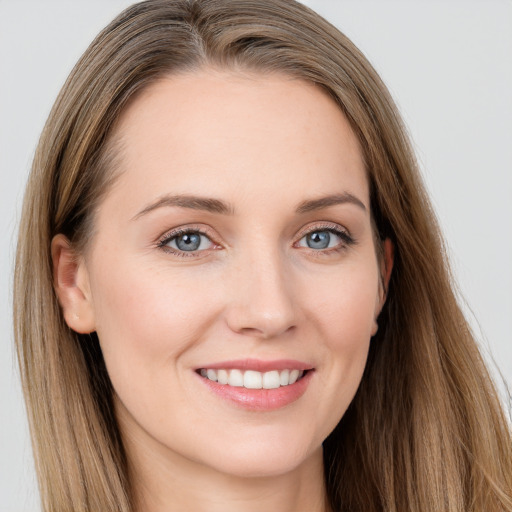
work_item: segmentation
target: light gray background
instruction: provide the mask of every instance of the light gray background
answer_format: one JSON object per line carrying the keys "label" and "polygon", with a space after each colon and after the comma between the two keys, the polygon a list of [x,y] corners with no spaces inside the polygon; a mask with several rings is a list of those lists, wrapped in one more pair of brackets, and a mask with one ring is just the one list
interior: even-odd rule
{"label": "light gray background", "polygon": [[[512,2],[508,0],[310,0],[305,2],[340,28],[363,50],[388,85],[399,106],[412,135],[424,175],[448,242],[452,262],[470,320],[476,330],[488,360],[494,358],[510,387],[512,380],[512,101]],[[72,66],[98,31],[117,13],[133,2],[126,0],[0,0],[0,323],[2,335],[0,347],[0,512],[35,511],[39,509],[30,445],[12,346],[11,309],[11,280],[16,228],[24,184],[39,134],[53,101]]]}

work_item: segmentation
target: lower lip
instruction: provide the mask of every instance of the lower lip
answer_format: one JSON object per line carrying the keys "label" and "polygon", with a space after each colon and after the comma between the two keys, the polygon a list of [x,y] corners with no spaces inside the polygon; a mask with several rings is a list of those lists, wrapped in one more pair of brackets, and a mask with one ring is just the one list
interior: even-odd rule
{"label": "lower lip", "polygon": [[304,394],[311,380],[313,370],[309,370],[304,376],[293,384],[273,389],[251,389],[220,384],[198,375],[202,382],[215,394],[225,400],[229,401],[242,408],[255,411],[270,411],[279,409],[296,401]]}

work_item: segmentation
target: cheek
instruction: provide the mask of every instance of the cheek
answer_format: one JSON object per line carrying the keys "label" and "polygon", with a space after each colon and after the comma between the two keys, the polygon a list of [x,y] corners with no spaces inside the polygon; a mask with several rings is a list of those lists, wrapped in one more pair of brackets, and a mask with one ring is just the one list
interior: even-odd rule
{"label": "cheek", "polygon": [[93,293],[97,331],[108,370],[115,387],[116,382],[133,382],[135,374],[139,377],[138,386],[146,383],[150,386],[155,385],[159,374],[156,369],[175,365],[179,358],[201,335],[209,321],[216,316],[215,308],[218,303],[211,294],[199,293],[208,284],[200,283],[193,277],[184,278],[156,268],[128,262],[102,265],[96,275]]}
{"label": "cheek", "polygon": [[319,328],[324,332],[324,338],[332,351],[347,351],[356,350],[363,340],[369,340],[375,320],[378,295],[378,275],[377,266],[374,259],[368,257],[368,261],[353,265],[341,266],[337,272],[326,276],[315,286],[303,291],[302,295],[308,299],[311,316],[316,317]]}
{"label": "cheek", "polygon": [[331,279],[322,290],[315,288],[315,293],[310,295],[310,318],[315,318],[314,326],[322,341],[321,348],[326,371],[318,372],[326,396],[331,398],[319,405],[323,408],[322,414],[329,418],[326,435],[332,430],[341,418],[352,400],[359,386],[366,363],[375,318],[378,289],[378,274],[375,264],[342,269],[336,278]]}

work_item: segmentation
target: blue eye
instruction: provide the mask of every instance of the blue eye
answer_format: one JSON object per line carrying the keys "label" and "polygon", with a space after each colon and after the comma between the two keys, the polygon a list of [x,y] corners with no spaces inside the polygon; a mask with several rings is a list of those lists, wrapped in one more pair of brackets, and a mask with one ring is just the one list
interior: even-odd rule
{"label": "blue eye", "polygon": [[177,252],[192,252],[205,250],[211,248],[212,244],[211,240],[203,233],[196,231],[187,231],[171,235],[159,245],[164,248],[169,248]]}
{"label": "blue eye", "polygon": [[311,249],[320,250],[328,249],[348,245],[353,241],[347,233],[332,229],[322,229],[311,231],[301,238],[298,244],[301,247],[306,247]]}
{"label": "blue eye", "polygon": [[306,235],[306,242],[308,247],[316,249],[323,249],[328,248],[331,241],[331,233],[324,231],[317,231]]}

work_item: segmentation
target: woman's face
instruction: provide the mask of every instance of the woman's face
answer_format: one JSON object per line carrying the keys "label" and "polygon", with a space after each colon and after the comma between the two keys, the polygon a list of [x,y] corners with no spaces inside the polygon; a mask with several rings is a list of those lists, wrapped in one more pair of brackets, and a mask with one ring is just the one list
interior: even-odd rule
{"label": "woman's face", "polygon": [[371,226],[368,183],[358,142],[342,112],[328,96],[313,85],[281,76],[264,76],[207,70],[170,77],[150,86],[126,110],[115,131],[120,143],[119,178],[99,207],[92,243],[80,267],[80,283],[91,320],[88,330],[96,330],[115,392],[116,413],[127,444],[160,460],[189,462],[227,473],[247,476],[274,475],[290,471],[320,452],[322,442],[342,417],[359,385],[382,300],[379,265]]}

